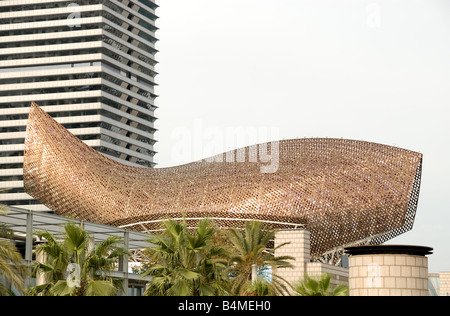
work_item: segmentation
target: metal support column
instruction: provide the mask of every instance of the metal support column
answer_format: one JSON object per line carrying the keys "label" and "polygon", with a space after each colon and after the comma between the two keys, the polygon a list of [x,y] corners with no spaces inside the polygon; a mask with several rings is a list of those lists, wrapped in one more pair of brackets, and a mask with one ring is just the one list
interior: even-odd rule
{"label": "metal support column", "polygon": [[25,261],[28,268],[29,273],[26,280],[25,281],[25,286],[27,287],[31,285],[31,267],[32,261],[33,239],[33,215],[32,211],[28,211],[27,215],[26,216],[26,231],[25,252]]}
{"label": "metal support column", "polygon": [[[119,271],[122,273],[123,277],[122,286],[123,284],[123,291],[121,291],[121,296],[127,296],[128,292],[128,283],[129,285],[128,278],[128,272],[129,266],[128,264],[129,256],[127,255],[120,257],[119,264]],[[129,232],[125,231],[127,232],[124,232],[124,248],[128,253],[129,249]]]}

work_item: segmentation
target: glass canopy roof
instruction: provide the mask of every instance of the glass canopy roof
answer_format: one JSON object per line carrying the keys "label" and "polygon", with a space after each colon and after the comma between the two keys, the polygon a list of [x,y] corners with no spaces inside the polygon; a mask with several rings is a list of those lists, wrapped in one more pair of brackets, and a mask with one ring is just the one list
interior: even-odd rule
{"label": "glass canopy roof", "polygon": [[150,238],[149,234],[123,229],[111,226],[104,225],[81,221],[60,216],[51,213],[37,212],[21,209],[8,207],[7,215],[0,215],[0,223],[6,224],[14,233],[16,239],[25,239],[27,235],[27,230],[34,233],[38,231],[46,230],[56,236],[61,235],[64,230],[64,224],[70,222],[82,224],[84,229],[93,237],[95,242],[100,242],[111,236],[119,236],[123,238],[127,232],[129,250],[140,249],[149,247],[151,245],[146,241]]}

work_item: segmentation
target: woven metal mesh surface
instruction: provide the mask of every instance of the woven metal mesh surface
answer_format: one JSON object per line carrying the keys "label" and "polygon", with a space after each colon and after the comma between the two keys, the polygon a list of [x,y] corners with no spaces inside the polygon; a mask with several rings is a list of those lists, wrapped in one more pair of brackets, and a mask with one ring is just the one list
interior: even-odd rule
{"label": "woven metal mesh surface", "polygon": [[246,220],[259,220],[267,222],[274,228],[287,229],[306,227],[311,233],[311,255],[316,258],[337,247],[366,243],[379,244],[410,230],[413,225],[419,194],[422,163],[422,154],[394,147],[359,141],[339,139],[305,139],[285,140],[278,143],[278,170],[272,173],[262,173],[261,169],[265,164],[253,156],[256,152],[247,147],[242,162],[227,162],[234,152],[223,154],[223,162],[205,160],[170,168],[153,169],[128,166],[107,158],[83,143],[34,104],[32,104],[26,134],[24,165],[24,183],[25,191],[58,214],[88,221],[143,231],[154,231],[159,229],[161,219],[186,217],[191,226],[200,218],[207,217],[214,218],[218,225],[238,227]]}

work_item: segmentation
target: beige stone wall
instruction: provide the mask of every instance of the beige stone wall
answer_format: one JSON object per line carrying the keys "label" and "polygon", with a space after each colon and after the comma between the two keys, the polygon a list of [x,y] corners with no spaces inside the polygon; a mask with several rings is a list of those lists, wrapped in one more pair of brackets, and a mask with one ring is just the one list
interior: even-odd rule
{"label": "beige stone wall", "polygon": [[275,247],[286,242],[291,243],[278,249],[275,254],[277,256],[290,256],[296,258],[292,263],[295,268],[289,269],[277,269],[276,273],[293,285],[294,285],[304,279],[305,272],[310,277],[320,276],[324,273],[329,273],[333,275],[331,283],[334,287],[342,283],[348,283],[348,276],[349,270],[345,268],[333,266],[317,262],[310,262],[311,258],[310,251],[310,232],[306,230],[291,230],[287,231],[280,231],[276,234],[275,243]]}
{"label": "beige stone wall", "polygon": [[440,274],[439,272],[440,286],[440,296],[450,296],[450,272],[441,272]]}
{"label": "beige stone wall", "polygon": [[293,284],[303,279],[306,271],[306,263],[310,261],[310,232],[306,230],[289,230],[283,231],[284,230],[277,232],[275,240],[275,246],[277,246],[287,242],[290,244],[284,246],[277,250],[275,254],[277,256],[290,256],[295,258],[295,261],[291,262],[294,266],[294,269],[287,268],[281,269],[277,269],[276,273],[290,283]]}
{"label": "beige stone wall", "polygon": [[369,255],[351,256],[349,264],[349,278],[350,296],[428,296],[428,258],[423,256],[397,255],[386,254],[382,255]]}

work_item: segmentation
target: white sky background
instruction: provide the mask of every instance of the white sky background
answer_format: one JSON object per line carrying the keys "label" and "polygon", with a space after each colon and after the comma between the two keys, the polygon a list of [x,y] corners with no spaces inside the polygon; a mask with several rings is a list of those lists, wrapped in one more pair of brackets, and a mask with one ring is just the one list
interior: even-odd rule
{"label": "white sky background", "polygon": [[230,140],[229,133],[238,127],[258,132],[258,143],[272,140],[311,137],[347,138],[393,145],[424,153],[424,164],[421,195],[414,229],[388,243],[432,246],[436,253],[429,257],[430,272],[450,271],[450,83],[450,0],[235,0],[160,0],[158,31],[158,84],[158,140],[156,161],[159,167],[168,167],[190,162],[236,148],[256,144],[251,137]]}

